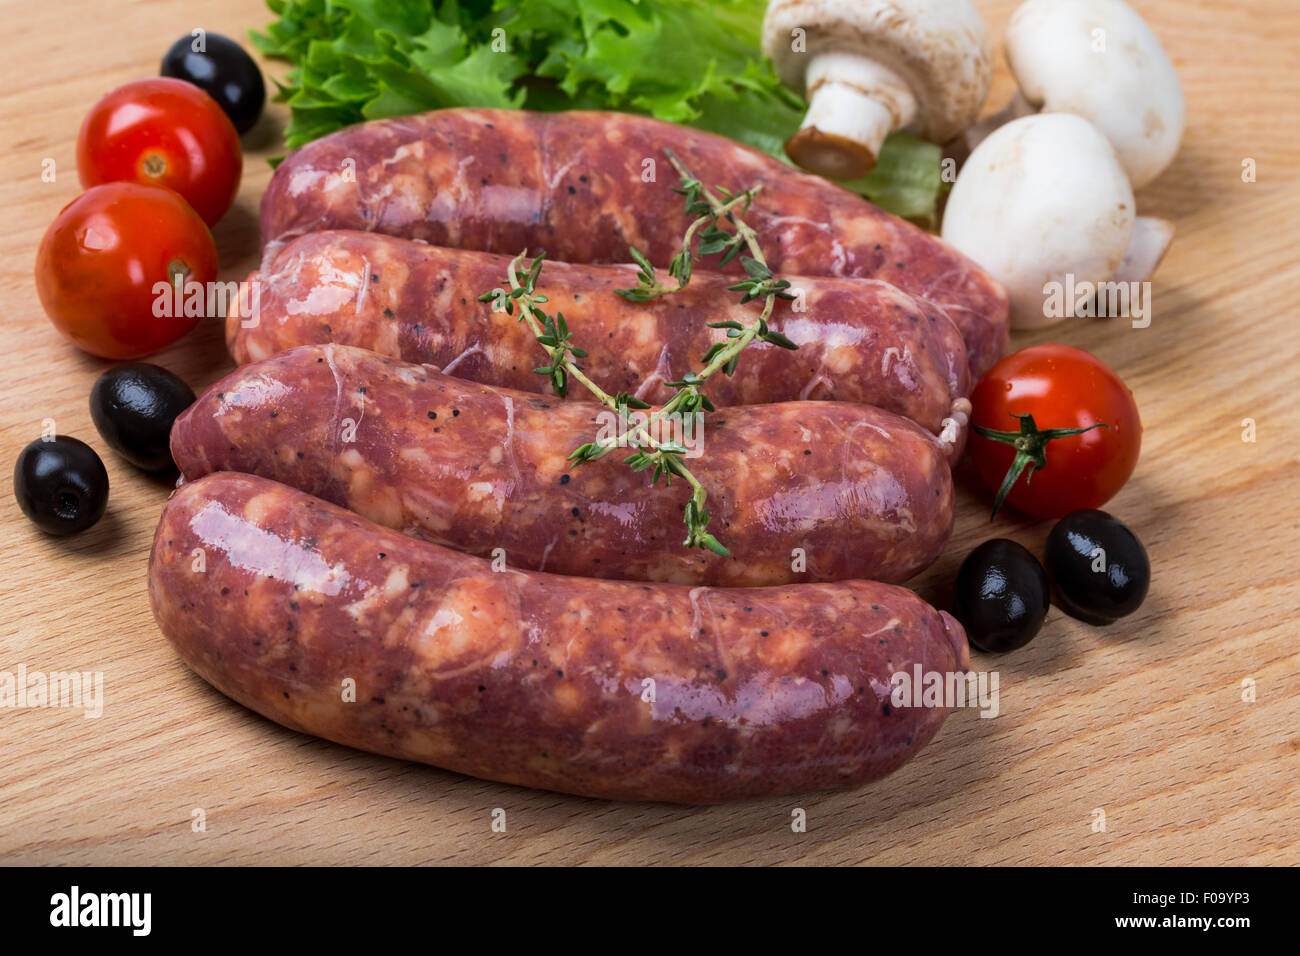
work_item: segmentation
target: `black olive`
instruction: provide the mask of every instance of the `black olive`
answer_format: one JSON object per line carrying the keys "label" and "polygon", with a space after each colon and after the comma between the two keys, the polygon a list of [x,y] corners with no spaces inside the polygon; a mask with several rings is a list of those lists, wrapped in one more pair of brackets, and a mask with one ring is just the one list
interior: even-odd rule
{"label": "black olive", "polygon": [[177,416],[195,402],[195,394],[185,382],[167,370],[148,363],[131,363],[117,366],[102,375],[93,386],[90,396],[90,413],[95,426],[108,446],[134,465],[146,471],[164,471],[174,467],[169,448],[170,429]]}
{"label": "black olive", "polygon": [[208,32],[203,36],[204,51],[200,53],[193,48],[199,40],[191,35],[182,36],[166,52],[161,65],[160,75],[187,81],[201,88],[215,99],[241,134],[252,128],[261,114],[265,101],[265,85],[259,69],[249,54],[236,42],[220,34]]}
{"label": "black olive", "polygon": [[1086,509],[1073,512],[1058,522],[1049,535],[1045,550],[1045,560],[1058,592],[1060,606],[1070,615],[1089,624],[1108,624],[1136,610],[1144,601],[1150,585],[1150,563],[1145,549],[1134,533],[1118,519],[1100,510]]}
{"label": "black olive", "polygon": [[1028,643],[1039,631],[1050,606],[1050,584],[1046,573],[1035,556],[1016,542],[1006,539],[993,539],[983,543],[969,554],[958,571],[955,586],[955,609],[971,643],[982,650],[995,653],[1017,649]]}
{"label": "black olive", "polygon": [[14,472],[14,488],[17,501],[24,514],[45,532],[61,535],[77,533],[95,524],[104,513],[108,499],[109,479],[103,462],[92,448],[80,440],[66,436],[56,436],[51,440],[39,439],[28,444],[19,455]]}

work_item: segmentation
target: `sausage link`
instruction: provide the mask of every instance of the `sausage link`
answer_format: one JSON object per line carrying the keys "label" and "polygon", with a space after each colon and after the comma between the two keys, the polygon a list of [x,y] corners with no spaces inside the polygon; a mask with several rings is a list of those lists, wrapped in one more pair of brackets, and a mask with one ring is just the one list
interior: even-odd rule
{"label": "sausage link", "polygon": [[[441,247],[376,234],[330,231],[307,234],[289,242],[251,282],[258,283],[258,314],[245,318],[236,303],[226,324],[230,353],[242,365],[303,344],[334,342],[367,348],[402,360],[436,365],[464,379],[533,392],[549,391],[549,379],[532,371],[544,355],[526,326],[477,298],[502,283],[510,257]],[[707,389],[717,406],[803,400],[837,400],[871,404],[902,415],[938,435],[956,400],[970,394],[964,339],[948,318],[884,282],[817,277],[790,277],[801,298],[779,301],[769,325],[800,345],[795,353],[763,342],[750,345],[733,376],[716,376]],[[675,391],[664,384],[693,369],[711,344],[725,340],[725,331],[708,325],[728,319],[750,325],[758,312],[757,304],[740,306],[738,293],[726,291],[735,278],[697,270],[686,289],[640,305],[622,300],[613,290],[636,286],[636,267],[551,263],[544,267],[539,288],[548,297],[547,312],[564,314],[577,344],[591,350],[583,370],[612,395],[622,390],[655,404],[667,401]],[[677,284],[664,273],[663,284]]]}
{"label": "sausage link", "polygon": [[705,184],[733,189],[762,188],[745,219],[756,229],[768,264],[779,274],[879,278],[947,313],[965,337],[974,379],[994,363],[1008,344],[1008,306],[1005,290],[974,263],[933,236],[824,179],[796,171],[773,158],[716,135],[639,116],[596,112],[543,113],[460,108],[367,123],[345,129],[303,146],[278,166],[260,208],[263,242],[275,244],[313,230],[353,229],[421,240],[437,245],[514,255],[527,247],[573,263],[627,262],[631,245],[662,266],[677,252],[688,221],[665,150],[670,148]]}
{"label": "sausage link", "polygon": [[613,413],[594,403],[573,402],[479,385],[349,346],[304,346],[240,368],[213,386],[175,422],[171,440],[172,455],[186,480],[217,471],[256,473],[341,505],[388,527],[486,557],[500,547],[511,566],[585,576],[740,586],[867,578],[900,582],[931,564],[947,541],[955,516],[951,475],[936,439],[902,417],[864,405],[823,401],[720,408],[677,436],[703,454],[686,462],[709,492],[710,529],[733,551],[732,559],[682,545],[682,510],[691,493],[684,480],[657,483],[623,465],[624,450],[572,469],[567,455],[613,425]]}
{"label": "sausage link", "polygon": [[969,665],[965,636],[959,624],[902,588],[868,581],[730,590],[621,583],[512,571],[494,573],[487,562],[403,536],[297,491],[257,477],[222,473],[182,486],[167,503],[155,536],[149,567],[149,595],[159,627],[187,664],[222,693],[286,727],[362,749],[495,781],[600,798],[706,804],[794,792],[856,786],[893,771],[931,739],[949,711],[944,707],[891,707],[891,676],[897,672],[954,673]]}

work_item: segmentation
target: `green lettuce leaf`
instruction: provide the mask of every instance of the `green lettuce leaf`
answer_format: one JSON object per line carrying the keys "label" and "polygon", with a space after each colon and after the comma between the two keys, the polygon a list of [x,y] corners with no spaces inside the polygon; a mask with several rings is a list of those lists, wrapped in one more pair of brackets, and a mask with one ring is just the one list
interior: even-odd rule
{"label": "green lettuce leaf", "polygon": [[[641,113],[719,133],[786,161],[783,144],[798,127],[805,109],[801,99],[782,85],[758,49],[764,0],[266,0],[276,19],[251,38],[263,55],[286,60],[292,65],[277,94],[292,111],[284,138],[291,149],[355,122],[460,105],[538,109],[611,109]],[[923,223],[933,223],[940,183],[940,148],[911,136],[897,133],[886,141],[877,166],[867,178],[844,184],[892,212]]]}

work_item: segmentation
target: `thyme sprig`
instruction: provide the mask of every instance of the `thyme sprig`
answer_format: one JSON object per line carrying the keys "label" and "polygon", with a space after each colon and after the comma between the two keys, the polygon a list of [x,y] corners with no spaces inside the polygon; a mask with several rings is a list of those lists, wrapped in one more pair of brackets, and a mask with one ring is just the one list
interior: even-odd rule
{"label": "thyme sprig", "polygon": [[[528,255],[525,249],[509,263],[503,286],[489,290],[478,297],[480,301],[493,303],[493,308],[512,316],[519,306],[518,320],[526,323],[552,362],[533,371],[549,376],[557,395],[566,396],[569,379],[578,381],[605,406],[613,410],[625,427],[617,436],[578,446],[567,458],[574,466],[596,460],[618,447],[636,447],[623,461],[639,473],[653,466],[652,484],[663,478],[667,486],[675,475],[691,485],[692,493],[683,512],[688,534],[684,546],[704,547],[727,558],[731,554],[707,529],[709,517],[705,504],[707,491],[682,460],[690,450],[676,441],[659,442],[650,434],[650,421],[637,424],[629,418],[628,411],[649,409],[651,405],[623,391],[612,396],[589,378],[574,359],[587,357],[587,351],[572,344],[572,336],[561,313],[551,316],[539,307],[549,300],[536,290],[545,254],[537,255],[521,277],[520,266]],[[662,409],[653,416],[654,423],[665,417]],[[708,402],[697,400],[693,408]]]}
{"label": "thyme sprig", "polygon": [[[734,195],[724,187],[718,187],[723,199],[717,206],[707,197],[702,183],[693,177],[683,175],[679,186],[673,187],[674,191],[686,196],[686,213],[697,217],[686,230],[680,249],[669,262],[668,273],[679,283],[675,288],[658,283],[653,266],[635,246],[628,249],[638,267],[638,284],[635,288],[613,290],[619,295],[630,302],[643,303],[662,295],[683,289],[689,284],[694,265],[701,257],[720,254],[719,267],[726,265],[738,254],[745,243],[744,236],[721,229],[717,223],[720,216],[731,217],[738,205],[742,214],[748,210],[761,185]],[[694,253],[691,248],[698,232],[699,243]]]}
{"label": "thyme sprig", "polygon": [[568,378],[575,378],[605,401],[610,397],[589,379],[571,358],[587,358],[588,351],[572,344],[572,337],[562,312],[552,316],[537,307],[549,301],[546,296],[535,291],[545,256],[544,252],[535,257],[521,279],[517,268],[526,257],[526,250],[509,263],[506,282],[509,288],[495,288],[479,295],[479,301],[494,303],[492,308],[513,316],[516,302],[520,308],[519,321],[527,322],[536,339],[551,360],[551,364],[534,368],[534,372],[548,376],[557,395],[567,398]]}
{"label": "thyme sprig", "polygon": [[[664,294],[676,291],[673,287],[665,286],[659,283],[653,266],[646,257],[635,248],[630,248],[630,254],[638,266],[637,287],[614,290],[616,294],[628,301],[636,303],[644,303]],[[681,278],[677,288],[682,288]]]}
{"label": "thyme sprig", "polygon": [[731,552],[706,529],[711,519],[706,506],[708,492],[684,462],[689,449],[677,441],[657,441],[650,430],[669,415],[699,415],[716,409],[701,388],[715,373],[734,374],[742,351],[756,339],[792,351],[799,346],[767,325],[777,299],[795,300],[788,281],[776,277],[768,266],[753,229],[740,216],[749,209],[759,186],[735,194],[719,186],[720,198],[693,175],[670,149],[664,151],[681,178],[675,191],[686,197],[686,213],[696,216],[687,229],[681,247],[670,263],[668,274],[678,282],[676,289],[660,284],[650,261],[636,249],[629,250],[638,267],[638,286],[614,291],[626,300],[641,303],[687,287],[695,263],[705,256],[720,256],[719,267],[738,257],[747,277],[728,288],[743,293],[741,304],[763,298],[761,314],[748,327],[735,319],[709,323],[708,327],[725,330],[725,340],[712,344],[701,359],[703,367],[665,385],[678,391],[640,424],[629,419],[628,409],[648,410],[651,405],[622,391],[613,397],[589,379],[573,359],[586,357],[586,351],[574,345],[561,313],[552,317],[538,307],[548,299],[535,291],[544,256],[539,254],[520,278],[519,267],[526,257],[526,250],[511,261],[503,287],[487,291],[478,298],[512,315],[516,302],[520,308],[519,321],[526,321],[552,362],[535,370],[550,377],[557,395],[565,396],[569,379],[577,380],[627,426],[616,435],[584,443],[567,456],[574,467],[603,458],[615,448],[635,448],[622,461],[637,473],[651,470],[651,484],[680,477],[692,487],[683,515],[687,531],[684,547],[703,547],[727,558]]}

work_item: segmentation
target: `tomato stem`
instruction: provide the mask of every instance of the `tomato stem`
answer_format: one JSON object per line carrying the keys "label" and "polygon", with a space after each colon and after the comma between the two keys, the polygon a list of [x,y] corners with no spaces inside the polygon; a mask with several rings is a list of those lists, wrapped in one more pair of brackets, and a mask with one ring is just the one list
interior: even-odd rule
{"label": "tomato stem", "polygon": [[167,170],[167,164],[165,159],[161,155],[154,153],[150,153],[143,157],[140,164],[143,173],[152,179],[157,179],[163,176]]}
{"label": "tomato stem", "polygon": [[182,258],[174,258],[168,264],[167,269],[169,282],[174,288],[177,284],[177,278],[181,280],[180,284],[183,289],[188,282],[192,272],[188,264]]}
{"label": "tomato stem", "polygon": [[1082,428],[1052,429],[1038,429],[1031,414],[1008,413],[1019,420],[1020,427],[1018,432],[997,431],[972,424],[973,431],[987,439],[1009,445],[1014,448],[1016,453],[997,493],[990,518],[992,520],[1022,472],[1029,466],[1025,479],[1027,487],[1035,471],[1046,467],[1045,451],[1049,442],[1055,439],[1084,433],[1098,427],[1110,428],[1107,423],[1101,422]]}

